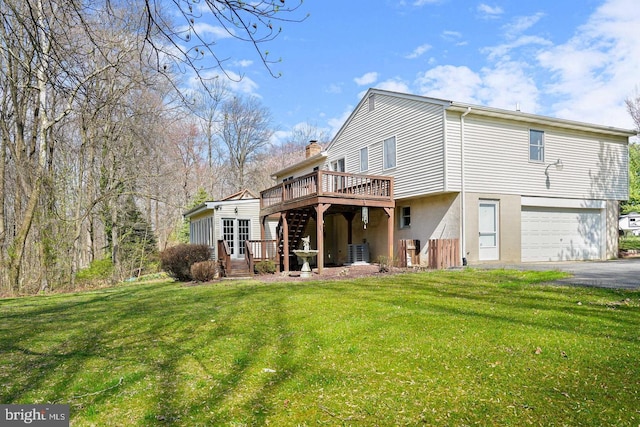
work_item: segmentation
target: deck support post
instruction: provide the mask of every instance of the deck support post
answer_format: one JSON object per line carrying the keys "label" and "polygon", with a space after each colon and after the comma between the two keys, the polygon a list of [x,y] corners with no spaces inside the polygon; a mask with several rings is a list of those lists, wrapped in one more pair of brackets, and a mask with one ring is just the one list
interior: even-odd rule
{"label": "deck support post", "polygon": [[282,226],[283,238],[283,268],[284,272],[288,273],[290,267],[289,262],[290,258],[289,253],[289,232],[288,227],[287,212],[282,212],[281,215]]}
{"label": "deck support post", "polygon": [[344,212],[343,215],[347,222],[347,244],[352,244],[353,242],[353,220],[355,216],[355,213],[351,212]]}
{"label": "deck support post", "polygon": [[390,207],[391,208],[383,208],[388,217],[387,224],[388,246],[388,258],[389,262],[392,262],[394,255],[394,240],[393,242],[394,234],[394,208]]}
{"label": "deck support post", "polygon": [[324,262],[324,213],[332,204],[319,204],[315,206],[316,213],[317,235],[317,248],[318,252],[317,257],[317,261],[318,273],[321,274],[323,270]]}

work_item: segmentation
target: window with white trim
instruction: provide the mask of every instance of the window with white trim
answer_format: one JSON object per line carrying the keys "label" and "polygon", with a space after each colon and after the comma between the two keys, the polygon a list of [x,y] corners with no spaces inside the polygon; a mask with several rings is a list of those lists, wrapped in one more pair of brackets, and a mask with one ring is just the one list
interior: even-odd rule
{"label": "window with white trim", "polygon": [[333,171],[340,172],[345,172],[345,158],[341,158],[331,162],[331,168]]}
{"label": "window with white trim", "polygon": [[384,140],[383,145],[383,169],[391,169],[396,167],[396,140],[395,136]]}
{"label": "window with white trim", "polygon": [[536,130],[530,130],[529,153],[529,160],[535,162],[544,162],[544,132]]}
{"label": "window with white trim", "polygon": [[368,171],[369,167],[368,162],[369,158],[368,153],[368,147],[364,147],[360,149],[360,172]]}
{"label": "window with white trim", "polygon": [[411,211],[409,206],[405,206],[400,208],[400,228],[409,228],[411,223]]}

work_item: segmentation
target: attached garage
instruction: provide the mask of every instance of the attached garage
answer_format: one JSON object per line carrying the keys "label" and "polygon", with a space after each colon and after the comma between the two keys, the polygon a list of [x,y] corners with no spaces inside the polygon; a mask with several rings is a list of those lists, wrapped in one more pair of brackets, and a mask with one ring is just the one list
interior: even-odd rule
{"label": "attached garage", "polygon": [[603,258],[604,238],[605,240],[604,229],[605,222],[603,209],[599,207],[583,207],[527,206],[523,205],[521,215],[521,258],[523,262],[579,260],[595,260]]}

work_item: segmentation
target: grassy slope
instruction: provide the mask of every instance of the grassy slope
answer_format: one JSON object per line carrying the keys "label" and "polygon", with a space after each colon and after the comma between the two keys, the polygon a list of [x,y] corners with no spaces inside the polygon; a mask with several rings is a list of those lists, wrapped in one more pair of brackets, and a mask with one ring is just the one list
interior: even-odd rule
{"label": "grassy slope", "polygon": [[70,403],[73,425],[317,425],[443,425],[636,425],[640,424],[640,293],[532,285],[528,284],[555,278],[561,273],[526,273],[511,271],[468,271],[413,274],[376,279],[267,285],[250,282],[189,287],[174,284],[132,285],[82,294],[0,300],[0,403]]}

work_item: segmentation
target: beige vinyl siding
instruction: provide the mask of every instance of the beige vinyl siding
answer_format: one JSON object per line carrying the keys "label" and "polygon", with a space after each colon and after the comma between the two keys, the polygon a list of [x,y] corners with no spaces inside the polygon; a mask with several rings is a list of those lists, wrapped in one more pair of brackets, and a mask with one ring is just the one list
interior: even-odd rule
{"label": "beige vinyl siding", "polygon": [[275,186],[280,183],[285,179],[290,177],[294,177],[294,178],[306,175],[313,172],[314,168],[318,167],[321,169],[325,169],[325,167],[321,160],[318,163],[299,168],[282,175],[278,175],[274,181],[271,186]]}
{"label": "beige vinyl siding", "polygon": [[[444,144],[443,108],[441,105],[399,97],[375,94],[375,109],[370,112],[368,102],[361,103],[348,124],[336,138],[330,148],[327,164],[341,157],[345,158],[346,173],[359,173],[360,149],[365,146],[369,146],[369,165],[368,174],[391,176],[395,177],[395,198],[402,198],[434,193],[444,192]],[[396,168],[383,170],[383,141],[391,137],[396,137]]]}
{"label": "beige vinyl siding", "polygon": [[[626,199],[628,174],[626,169],[628,150],[626,139],[618,138],[537,125],[529,126],[525,123],[480,117],[470,114],[465,117],[465,186],[467,191],[551,197],[621,200]],[[529,156],[529,129],[544,131],[544,162],[529,162]],[[546,166],[562,159],[563,169],[558,171],[553,165],[548,168],[549,178],[548,183],[545,173]],[[460,118],[450,114],[448,130],[453,131]],[[620,171],[616,175],[610,171]]]}
{"label": "beige vinyl siding", "polygon": [[[216,241],[222,238],[222,232],[221,228],[222,224],[222,219],[226,218],[235,219],[250,219],[250,239],[255,240],[260,239],[261,235],[259,213],[259,198],[248,202],[236,203],[228,203],[230,202],[221,203],[221,209],[216,212],[215,231]],[[236,206],[238,209],[238,214],[235,213]]]}
{"label": "beige vinyl siding", "polygon": [[446,128],[447,160],[447,174],[446,191],[461,191],[461,154],[460,149],[461,145],[460,118],[461,114],[447,111],[446,114]]}

